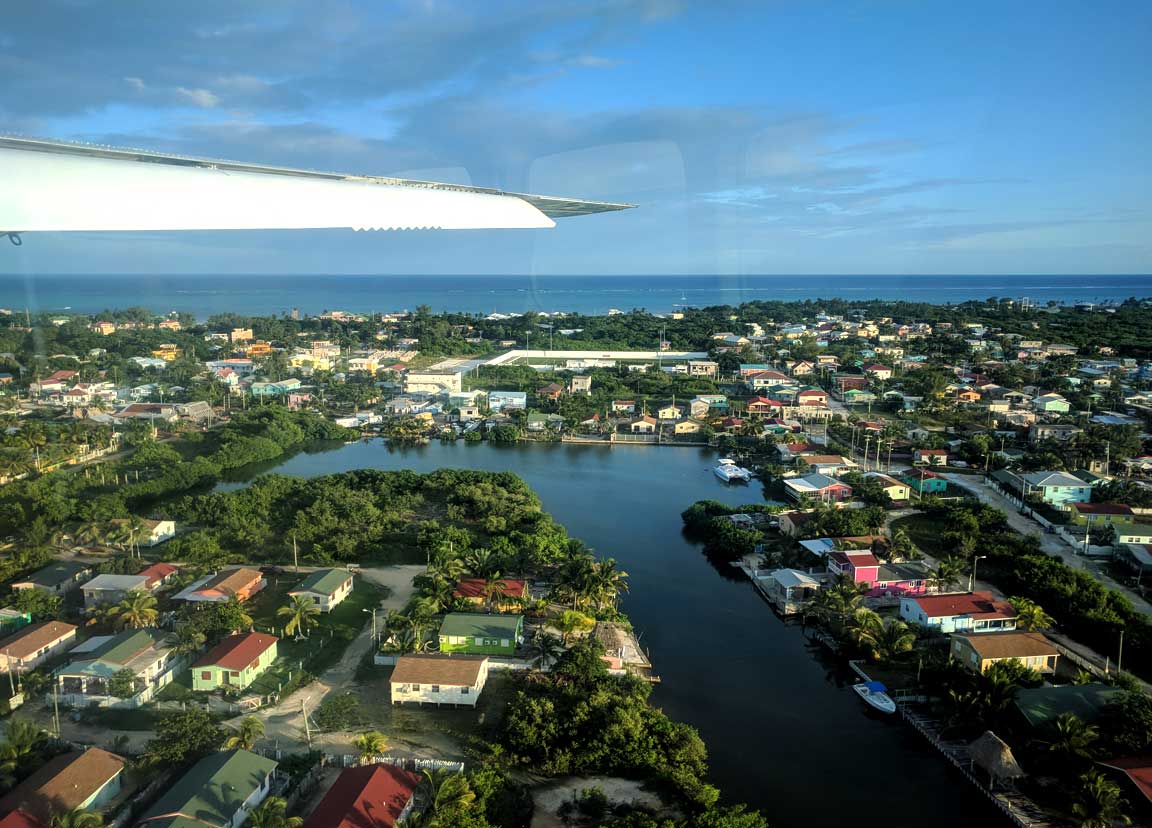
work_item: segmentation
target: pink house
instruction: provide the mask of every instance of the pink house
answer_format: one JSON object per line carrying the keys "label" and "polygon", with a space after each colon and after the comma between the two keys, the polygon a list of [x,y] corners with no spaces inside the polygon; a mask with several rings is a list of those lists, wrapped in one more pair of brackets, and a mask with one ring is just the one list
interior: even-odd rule
{"label": "pink house", "polygon": [[881,563],[870,550],[844,550],[829,553],[827,560],[827,570],[835,576],[844,573],[849,574],[855,583],[868,585],[865,598],[875,599],[911,597],[927,594],[931,574],[927,566],[920,562]]}

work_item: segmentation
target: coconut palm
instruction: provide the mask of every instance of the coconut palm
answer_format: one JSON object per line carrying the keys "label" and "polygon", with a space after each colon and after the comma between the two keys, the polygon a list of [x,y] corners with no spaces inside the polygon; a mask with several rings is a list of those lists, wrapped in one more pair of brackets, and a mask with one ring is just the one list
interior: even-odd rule
{"label": "coconut palm", "polygon": [[490,609],[499,604],[502,598],[504,598],[508,585],[506,581],[501,579],[500,573],[496,572],[485,583],[483,589],[483,595],[486,606]]}
{"label": "coconut palm", "polygon": [[849,633],[852,640],[868,652],[872,660],[887,660],[901,653],[911,650],[916,638],[916,632],[904,622],[894,618],[882,619],[875,611],[865,608],[857,608],[849,627]]}
{"label": "coconut palm", "polygon": [[100,828],[104,825],[102,816],[98,813],[82,808],[78,808],[67,811],[54,812],[50,820],[50,828]]}
{"label": "coconut palm", "polygon": [[86,545],[96,546],[104,544],[106,540],[108,532],[108,526],[98,521],[91,521],[80,526],[76,533],[76,539]]}
{"label": "coconut palm", "polygon": [[617,569],[617,562],[610,558],[601,561],[596,564],[592,580],[595,592],[597,608],[602,610],[606,603],[614,607],[620,594],[628,592],[628,573]]}
{"label": "coconut palm", "polygon": [[540,629],[535,635],[532,640],[530,649],[532,653],[532,665],[535,669],[543,670],[560,658],[565,649],[562,640]]}
{"label": "coconut palm", "polygon": [[1063,713],[1054,722],[1054,738],[1046,745],[1049,752],[1068,760],[1092,760],[1096,754],[1095,744],[1101,736],[1097,727],[1085,722],[1073,713]]}
{"label": "coconut palm", "polygon": [[566,647],[575,633],[588,631],[594,626],[595,620],[575,610],[565,610],[560,616],[552,621],[552,625],[561,632],[563,645]]}
{"label": "coconut palm", "polygon": [[489,578],[497,571],[498,565],[497,557],[489,549],[479,548],[470,551],[465,558],[465,562],[470,571],[476,576],[482,578]]}
{"label": "coconut palm", "polygon": [[840,626],[852,617],[863,599],[863,588],[853,580],[852,576],[846,573],[842,573],[826,587],[818,592],[805,609],[805,614],[826,626]]}
{"label": "coconut palm", "polygon": [[961,579],[966,565],[957,557],[946,557],[939,560],[936,568],[931,577],[933,584],[938,591],[946,591]]}
{"label": "coconut palm", "polygon": [[111,608],[109,613],[117,627],[121,629],[129,628],[136,629],[155,625],[158,619],[157,598],[144,590],[132,590],[124,597],[120,603]]}
{"label": "coconut palm", "polygon": [[205,634],[190,624],[181,624],[176,629],[170,640],[173,652],[178,655],[189,655],[199,652],[206,640]]}
{"label": "coconut palm", "polygon": [[292,597],[292,601],[288,606],[282,607],[277,611],[277,616],[287,619],[284,628],[285,635],[294,635],[298,638],[307,638],[307,631],[318,624],[319,608],[306,596],[298,595]]}
{"label": "coconut palm", "polygon": [[1080,786],[1075,794],[1072,812],[1081,828],[1114,828],[1115,824],[1132,825],[1132,819],[1125,811],[1128,804],[1118,785],[1098,771],[1093,769],[1080,776]]}
{"label": "coconut palm", "polygon": [[1027,631],[1050,629],[1055,623],[1054,619],[1050,616],[1036,603],[1026,598],[1013,597],[1009,600],[1016,612],[1016,622],[1017,628]]}
{"label": "coconut palm", "polygon": [[422,783],[429,803],[427,814],[434,817],[451,817],[471,808],[476,798],[466,778],[461,773],[445,770],[429,771],[425,770]]}
{"label": "coconut palm", "polygon": [[256,743],[265,733],[264,723],[257,716],[247,716],[241,720],[235,732],[225,740],[224,747],[228,749],[235,749],[252,750]]}
{"label": "coconut palm", "polygon": [[299,817],[287,817],[287,801],[280,797],[268,797],[262,804],[253,811],[248,824],[253,828],[300,828],[303,824],[303,819]]}
{"label": "coconut palm", "polygon": [[557,592],[571,601],[571,610],[579,610],[581,606],[589,601],[596,591],[596,566],[595,559],[589,554],[582,553],[569,558],[561,567],[558,573],[556,587]]}
{"label": "coconut palm", "polygon": [[44,731],[25,719],[11,718],[5,727],[4,740],[0,745],[0,776],[7,780],[14,781],[16,773],[33,762],[44,736]]}
{"label": "coconut palm", "polygon": [[353,743],[359,753],[362,764],[367,764],[375,757],[379,756],[389,749],[389,743],[386,736],[382,732],[373,730],[364,733],[358,736]]}

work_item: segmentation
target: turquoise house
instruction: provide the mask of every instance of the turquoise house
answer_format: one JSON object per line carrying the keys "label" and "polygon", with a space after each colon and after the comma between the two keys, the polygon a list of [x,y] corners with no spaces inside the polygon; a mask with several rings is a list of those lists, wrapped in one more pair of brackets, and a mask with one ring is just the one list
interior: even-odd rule
{"label": "turquoise house", "polygon": [[947,480],[938,474],[925,468],[913,468],[899,475],[901,480],[920,496],[946,493],[947,487]]}

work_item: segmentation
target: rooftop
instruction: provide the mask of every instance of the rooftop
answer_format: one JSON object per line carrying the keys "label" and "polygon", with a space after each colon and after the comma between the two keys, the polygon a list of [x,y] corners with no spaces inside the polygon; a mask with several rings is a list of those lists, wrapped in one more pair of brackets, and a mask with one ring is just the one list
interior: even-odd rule
{"label": "rooftop", "polygon": [[488,657],[459,655],[405,655],[398,658],[390,680],[394,684],[411,683],[456,686],[475,686],[483,665]]}
{"label": "rooftop", "polygon": [[1056,646],[1041,633],[1033,632],[1004,632],[967,635],[955,634],[954,638],[966,641],[982,659],[999,659],[1053,656],[1060,654]]}
{"label": "rooftop", "polygon": [[75,633],[78,628],[73,625],[58,621],[45,621],[25,627],[11,636],[0,641],[0,652],[13,658],[23,659],[31,656],[66,635]]}
{"label": "rooftop", "polygon": [[[486,598],[485,589],[489,581],[482,578],[467,578],[460,581],[456,586],[454,592],[454,597],[467,598]],[[520,597],[526,594],[526,581],[515,579],[500,579],[501,588],[499,592],[506,597]]]}
{"label": "rooftop", "polygon": [[196,661],[192,667],[217,666],[234,671],[242,671],[278,642],[278,637],[262,633],[250,632],[226,637]]}
{"label": "rooftop", "polygon": [[312,573],[297,586],[290,590],[289,594],[304,592],[315,592],[320,594],[329,595],[335,591],[353,575],[348,569],[322,569]]}
{"label": "rooftop", "polygon": [[305,822],[304,828],[389,828],[394,826],[422,780],[422,775],[386,764],[344,769],[330,789]]}
{"label": "rooftop", "polygon": [[22,579],[18,579],[13,583],[30,583],[37,586],[54,587],[71,580],[91,567],[87,564],[75,561],[58,561],[43,568]]}
{"label": "rooftop", "polygon": [[1014,703],[1032,727],[1041,727],[1049,724],[1064,713],[1072,713],[1087,722],[1094,721],[1103,709],[1123,693],[1122,689],[1098,683],[1019,689]]}
{"label": "rooftop", "polygon": [[522,616],[510,614],[506,615],[479,613],[450,613],[445,616],[440,629],[440,635],[451,636],[498,638],[510,638],[515,635],[522,622]]}
{"label": "rooftop", "polygon": [[137,824],[157,827],[173,828],[192,825],[215,826],[229,825],[242,804],[263,782],[277,766],[277,762],[244,750],[233,750],[210,754],[202,759],[173,783]]}
{"label": "rooftop", "polygon": [[994,599],[990,592],[973,592],[922,597],[913,599],[928,617],[967,616],[980,619],[993,618],[1015,618],[1016,612],[1010,603]]}
{"label": "rooftop", "polygon": [[111,779],[122,771],[126,760],[115,754],[94,747],[83,751],[73,751],[56,756],[35,771],[0,800],[0,812],[4,813],[18,809],[46,823],[54,812],[66,812],[80,807]]}

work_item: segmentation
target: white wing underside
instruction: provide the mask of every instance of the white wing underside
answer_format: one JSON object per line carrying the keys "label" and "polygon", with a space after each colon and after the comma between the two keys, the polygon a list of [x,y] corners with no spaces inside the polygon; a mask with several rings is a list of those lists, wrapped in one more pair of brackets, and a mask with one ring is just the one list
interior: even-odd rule
{"label": "white wing underside", "polygon": [[319,173],[97,148],[0,138],[0,233],[91,231],[130,231],[349,228],[359,230],[543,228],[556,226],[548,211],[560,217],[619,209],[629,206],[516,194],[425,182]]}

